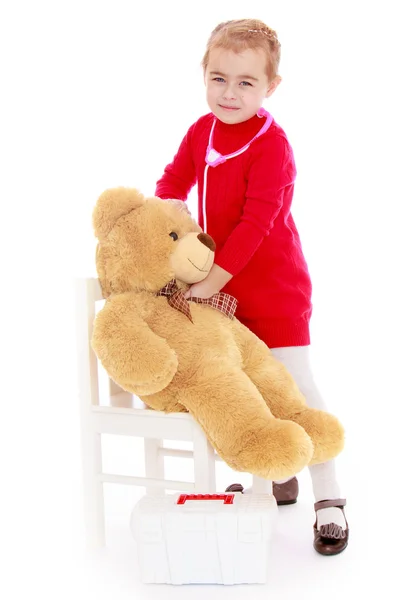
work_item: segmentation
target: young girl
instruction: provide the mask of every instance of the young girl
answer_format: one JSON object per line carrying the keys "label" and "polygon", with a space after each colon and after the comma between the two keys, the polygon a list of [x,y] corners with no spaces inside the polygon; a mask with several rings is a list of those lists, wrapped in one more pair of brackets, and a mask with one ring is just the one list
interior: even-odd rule
{"label": "young girl", "polygon": [[[280,45],[276,33],[261,21],[253,19],[227,21],[217,26],[210,36],[202,63],[210,113],[203,116],[189,128],[173,160],[157,184],[156,193],[157,197],[186,200],[192,186],[198,182],[198,218],[200,224],[216,241],[215,263],[206,279],[190,287],[186,295],[207,298],[222,290],[238,299],[237,318],[266,343],[275,357],[285,365],[296,381],[309,406],[326,410],[325,405],[315,384],[309,362],[309,324],[312,310],[310,277],[297,230],[290,212],[296,174],[292,149],[283,130],[262,107],[263,101],[274,93],[281,80],[278,72]],[[314,526],[314,548],[322,554],[336,554],[347,548],[348,530],[333,461],[309,467],[315,498],[316,522]],[[274,493],[279,504],[296,502],[298,490],[297,479],[274,484]]]}

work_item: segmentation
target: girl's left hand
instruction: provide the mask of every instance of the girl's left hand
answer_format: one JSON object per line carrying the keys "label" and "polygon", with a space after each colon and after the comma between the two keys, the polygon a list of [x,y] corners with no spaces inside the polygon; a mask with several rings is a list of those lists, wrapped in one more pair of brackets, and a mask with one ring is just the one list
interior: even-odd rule
{"label": "girl's left hand", "polygon": [[218,287],[213,285],[208,278],[198,283],[192,285],[184,294],[186,299],[193,297],[198,297],[204,299],[210,298],[219,291]]}

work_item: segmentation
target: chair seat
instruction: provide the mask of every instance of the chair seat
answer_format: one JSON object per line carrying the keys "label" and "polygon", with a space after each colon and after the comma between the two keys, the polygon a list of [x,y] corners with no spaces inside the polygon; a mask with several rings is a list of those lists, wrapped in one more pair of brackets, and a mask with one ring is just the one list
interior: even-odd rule
{"label": "chair seat", "polygon": [[185,420],[195,422],[193,418],[190,414],[185,412],[171,413],[166,413],[162,411],[157,411],[148,407],[141,399],[127,392],[121,392],[107,397],[107,399],[102,400],[100,404],[91,406],[93,412],[99,412],[108,413],[110,410],[113,414],[119,412],[123,414],[136,414],[140,413],[140,416],[156,418],[171,418]]}
{"label": "chair seat", "polygon": [[110,396],[98,405],[92,405],[91,410],[93,418],[93,426],[98,433],[110,433],[122,435],[139,435],[145,437],[171,440],[194,441],[196,430],[201,428],[189,413],[166,413],[148,408],[141,400],[127,392],[121,392]]}

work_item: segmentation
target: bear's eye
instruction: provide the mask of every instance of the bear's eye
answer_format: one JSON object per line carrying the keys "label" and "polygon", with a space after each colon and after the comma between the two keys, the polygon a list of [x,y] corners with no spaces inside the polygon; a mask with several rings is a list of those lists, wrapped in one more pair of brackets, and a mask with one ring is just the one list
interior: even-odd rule
{"label": "bear's eye", "polygon": [[173,240],[176,241],[178,240],[178,234],[176,232],[172,232],[168,235],[170,235],[170,238],[171,236]]}

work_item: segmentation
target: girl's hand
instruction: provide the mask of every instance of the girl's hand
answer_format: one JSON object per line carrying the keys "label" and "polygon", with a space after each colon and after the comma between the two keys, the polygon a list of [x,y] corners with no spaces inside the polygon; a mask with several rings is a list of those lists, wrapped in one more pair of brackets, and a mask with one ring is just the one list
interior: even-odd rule
{"label": "girl's hand", "polygon": [[215,294],[219,292],[232,278],[232,275],[219,266],[214,264],[205,280],[192,285],[185,294],[185,298],[188,299],[193,296],[205,299],[211,298]]}
{"label": "girl's hand", "polygon": [[219,289],[210,282],[208,278],[198,283],[194,284],[189,288],[185,294],[185,298],[188,299],[192,297],[198,297],[204,299],[210,298],[215,294],[220,291]]}

